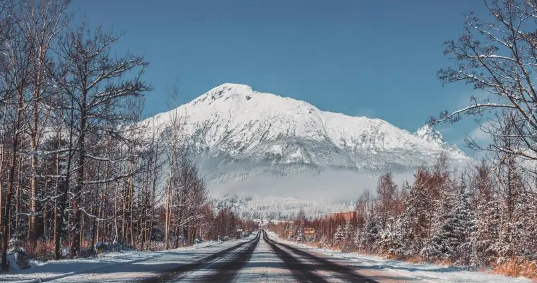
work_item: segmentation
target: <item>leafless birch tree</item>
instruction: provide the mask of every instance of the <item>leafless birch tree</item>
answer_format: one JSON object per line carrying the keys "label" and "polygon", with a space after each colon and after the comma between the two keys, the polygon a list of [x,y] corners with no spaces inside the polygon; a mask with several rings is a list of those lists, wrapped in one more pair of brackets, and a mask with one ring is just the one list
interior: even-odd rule
{"label": "leafless birch tree", "polygon": [[[463,115],[472,115],[494,120],[494,114],[507,111],[515,113],[521,123],[516,123],[512,134],[524,144],[518,148],[494,147],[484,148],[493,151],[499,151],[537,161],[537,92],[534,75],[537,68],[536,60],[537,56],[537,3],[532,0],[500,0],[490,1],[484,0],[484,5],[490,16],[485,19],[480,19],[473,13],[469,13],[466,17],[464,31],[457,40],[450,40],[445,42],[445,54],[454,61],[454,65],[439,71],[438,76],[445,83],[463,82],[471,85],[476,89],[486,94],[482,96],[471,96],[468,105],[453,112],[442,112],[439,118],[432,119],[433,123],[448,121],[454,122],[460,120]],[[488,127],[487,131],[493,136],[503,136],[502,131]]]}

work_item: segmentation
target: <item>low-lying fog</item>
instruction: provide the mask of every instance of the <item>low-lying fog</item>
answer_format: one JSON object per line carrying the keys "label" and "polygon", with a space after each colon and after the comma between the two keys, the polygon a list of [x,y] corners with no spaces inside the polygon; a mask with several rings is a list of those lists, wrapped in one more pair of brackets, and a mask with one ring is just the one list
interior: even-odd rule
{"label": "low-lying fog", "polygon": [[[308,175],[277,177],[257,177],[247,180],[233,183],[229,182],[224,184],[211,183],[207,186],[214,196],[231,194],[279,197],[290,197],[318,201],[334,202],[347,201],[355,201],[365,190],[369,189],[374,195],[378,179],[378,175],[351,172],[349,171],[325,171],[318,175]],[[405,174],[395,174],[392,176],[396,184],[400,187],[405,181],[412,182],[413,178],[412,172]]]}

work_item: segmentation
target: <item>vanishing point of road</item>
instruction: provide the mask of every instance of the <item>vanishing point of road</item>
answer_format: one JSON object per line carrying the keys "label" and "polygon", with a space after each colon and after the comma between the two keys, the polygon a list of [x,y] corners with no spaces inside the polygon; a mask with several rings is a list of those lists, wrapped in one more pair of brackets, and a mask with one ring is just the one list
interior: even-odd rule
{"label": "vanishing point of road", "polygon": [[367,277],[361,273],[359,268],[352,267],[326,259],[320,255],[316,255],[292,246],[270,239],[264,231],[249,241],[244,242],[211,255],[197,262],[186,265],[182,265],[152,277],[145,279],[141,282],[322,282],[353,282],[360,283],[391,282],[409,282],[406,280],[402,281],[394,278],[383,281],[378,281]]}
{"label": "vanishing point of road", "polygon": [[137,282],[147,283],[156,282],[272,282],[339,282],[376,283],[425,282],[417,278],[409,278],[385,269],[380,266],[372,266],[356,261],[334,258],[276,240],[265,231],[261,231],[251,238],[225,242],[215,245],[204,247],[195,247],[157,252],[154,257],[131,262],[116,264],[78,274],[69,274],[40,280],[40,282],[56,282],[60,283],[85,282],[99,282],[114,283]]}

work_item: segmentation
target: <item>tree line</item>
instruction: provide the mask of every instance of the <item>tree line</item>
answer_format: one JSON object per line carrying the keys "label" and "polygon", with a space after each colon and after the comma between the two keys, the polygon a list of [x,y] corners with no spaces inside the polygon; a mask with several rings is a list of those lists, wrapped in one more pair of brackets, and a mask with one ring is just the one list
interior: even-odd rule
{"label": "tree line", "polygon": [[315,228],[315,235],[304,239],[315,245],[384,256],[393,259],[416,261],[422,261],[475,268],[492,267],[499,272],[515,276],[523,275],[534,279],[537,275],[537,269],[534,264],[537,259],[537,196],[535,189],[537,180],[525,174],[511,162],[502,162],[494,165],[484,161],[463,173],[457,174],[450,170],[446,156],[441,156],[433,168],[420,168],[415,172],[413,184],[406,183],[402,186],[397,186],[389,173],[380,176],[375,192],[363,191],[356,204],[355,216],[349,219],[331,215],[315,219],[300,217],[293,223],[275,225],[271,228],[283,237],[288,237],[287,231],[302,231],[306,227]]}
{"label": "tree line", "polygon": [[85,24],[75,25],[68,10],[69,0],[19,1],[0,0],[0,207],[1,265],[4,270],[10,266],[6,255],[11,246],[23,246],[30,257],[45,259],[86,256],[96,252],[95,246],[102,247],[106,243],[115,247],[128,246],[142,250],[168,248],[193,243],[197,239],[209,239],[233,235],[242,222],[228,210],[217,214],[208,199],[206,186],[190,156],[188,145],[181,143],[182,118],[178,115],[173,123],[161,132],[155,132],[153,125],[139,124],[145,96],[153,89],[142,77],[148,64],[142,56],[126,53],[116,53],[114,46],[120,38],[100,27],[91,27]]}

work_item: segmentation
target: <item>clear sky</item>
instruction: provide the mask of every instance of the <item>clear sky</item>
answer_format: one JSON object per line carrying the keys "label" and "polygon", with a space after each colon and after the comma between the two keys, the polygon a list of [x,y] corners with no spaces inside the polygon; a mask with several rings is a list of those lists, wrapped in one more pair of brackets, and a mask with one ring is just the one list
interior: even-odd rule
{"label": "clear sky", "polygon": [[[464,103],[472,90],[468,85],[442,85],[435,73],[452,63],[443,54],[442,41],[455,38],[461,33],[465,12],[471,10],[484,12],[483,1],[455,0],[448,1],[414,0],[375,1],[371,0],[326,1],[306,0],[277,0],[269,1],[247,0],[211,1],[73,0],[71,8],[77,20],[84,19],[91,25],[103,24],[104,28],[124,34],[117,45],[118,54],[125,50],[144,55],[150,65],[145,76],[146,81],[153,85],[154,90],[146,100],[145,117],[167,110],[166,89],[177,82],[181,96],[179,102],[187,102],[218,85],[227,82],[247,84],[258,90],[307,101],[321,109],[356,116],[366,116],[384,119],[396,126],[412,132],[424,124],[429,116],[436,115],[442,110],[452,110]],[[456,125],[442,125],[440,129],[446,140],[464,147],[463,138],[477,127],[470,120]]]}

